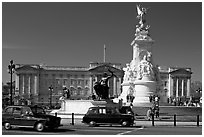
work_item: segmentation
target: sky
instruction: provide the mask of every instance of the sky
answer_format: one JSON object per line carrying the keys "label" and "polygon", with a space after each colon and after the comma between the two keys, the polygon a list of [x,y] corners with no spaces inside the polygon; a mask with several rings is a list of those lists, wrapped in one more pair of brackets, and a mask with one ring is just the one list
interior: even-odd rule
{"label": "sky", "polygon": [[103,62],[103,53],[104,43],[106,46],[106,62],[120,63],[124,66],[132,61],[132,48],[131,43],[134,39],[135,30],[135,26],[138,22],[136,8],[139,3],[143,7],[148,8],[146,20],[150,26],[150,36],[154,41],[152,55],[154,63],[160,66],[173,67],[187,67],[192,69],[192,81],[202,81],[202,2],[126,2],[64,2],[2,2],[2,82],[5,83],[11,80],[7,70],[11,58],[17,64],[45,64],[49,66],[81,66],[88,67],[90,62]]}

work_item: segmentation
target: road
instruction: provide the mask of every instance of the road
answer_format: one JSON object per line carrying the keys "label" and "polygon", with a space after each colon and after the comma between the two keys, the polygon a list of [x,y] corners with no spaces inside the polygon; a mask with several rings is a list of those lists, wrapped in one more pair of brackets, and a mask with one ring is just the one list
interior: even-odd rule
{"label": "road", "polygon": [[131,127],[111,126],[101,126],[97,127],[79,126],[73,126],[69,125],[71,126],[63,126],[53,131],[38,132],[32,129],[18,128],[17,128],[10,130],[4,130],[2,127],[2,135],[202,135],[202,127],[190,126],[181,127],[179,126],[175,127],[171,126],[167,126],[143,127]]}

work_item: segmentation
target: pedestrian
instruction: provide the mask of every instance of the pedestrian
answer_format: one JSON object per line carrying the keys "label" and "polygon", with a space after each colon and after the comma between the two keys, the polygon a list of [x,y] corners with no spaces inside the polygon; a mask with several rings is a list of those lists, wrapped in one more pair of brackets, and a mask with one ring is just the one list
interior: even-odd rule
{"label": "pedestrian", "polygon": [[150,95],[149,98],[150,104],[152,101],[152,95]]}
{"label": "pedestrian", "polygon": [[155,114],[156,118],[159,118],[159,108],[156,108],[155,110]]}
{"label": "pedestrian", "polygon": [[95,100],[96,99],[96,95],[94,94],[92,94],[92,99]]}
{"label": "pedestrian", "polygon": [[153,113],[151,106],[147,111],[147,119],[150,120],[151,120]]}

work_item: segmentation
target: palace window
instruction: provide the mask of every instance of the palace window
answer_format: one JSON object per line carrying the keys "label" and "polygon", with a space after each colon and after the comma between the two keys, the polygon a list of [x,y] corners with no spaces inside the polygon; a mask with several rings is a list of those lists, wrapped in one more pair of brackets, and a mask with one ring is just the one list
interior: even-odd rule
{"label": "palace window", "polygon": [[75,85],[76,81],[75,79],[71,79],[71,85]]}
{"label": "palace window", "polygon": [[72,95],[77,95],[77,92],[75,88],[71,86],[70,89],[71,96]]}
{"label": "palace window", "polygon": [[68,80],[66,79],[63,80],[63,85],[68,85]]}
{"label": "palace window", "polygon": [[78,92],[78,95],[83,95],[83,91],[81,87],[79,87],[77,88]]}
{"label": "palace window", "polygon": [[85,80],[85,85],[89,85],[89,80]]}

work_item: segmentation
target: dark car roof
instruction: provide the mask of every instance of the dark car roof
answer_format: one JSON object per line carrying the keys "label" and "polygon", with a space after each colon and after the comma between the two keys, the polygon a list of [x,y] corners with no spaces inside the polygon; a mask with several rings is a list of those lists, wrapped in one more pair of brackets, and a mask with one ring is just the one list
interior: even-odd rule
{"label": "dark car roof", "polygon": [[25,107],[31,107],[31,108],[35,107],[42,108],[41,106],[31,105],[11,105],[13,106],[8,106],[5,108],[10,107],[22,107],[20,108]]}
{"label": "dark car roof", "polygon": [[13,105],[11,106],[6,106],[9,107],[26,107],[22,105]]}
{"label": "dark car roof", "polygon": [[5,108],[12,107],[19,107],[20,108],[25,107],[29,107],[29,106],[17,105],[11,105],[13,106],[8,106]]}
{"label": "dark car roof", "polygon": [[108,106],[110,107],[102,106],[98,106],[94,107],[91,107],[88,109],[93,108],[118,108],[116,107],[112,107]]}

